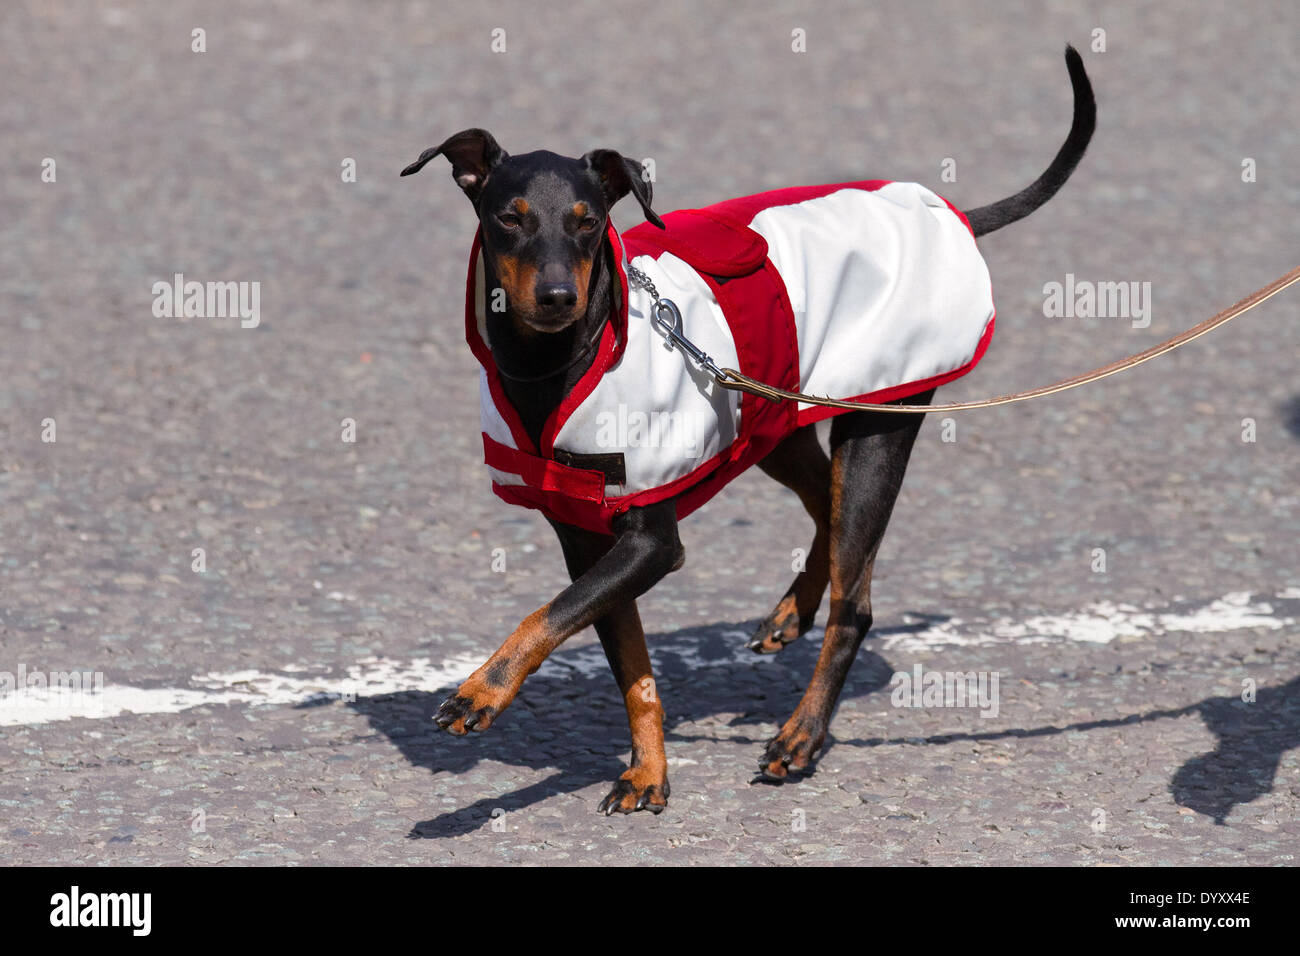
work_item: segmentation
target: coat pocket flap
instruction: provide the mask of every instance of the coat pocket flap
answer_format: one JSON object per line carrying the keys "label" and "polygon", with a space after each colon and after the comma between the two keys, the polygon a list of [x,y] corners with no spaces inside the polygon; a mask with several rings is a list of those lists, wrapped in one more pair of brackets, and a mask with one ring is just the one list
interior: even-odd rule
{"label": "coat pocket flap", "polygon": [[761,267],[767,259],[768,245],[763,237],[746,226],[702,210],[679,210],[662,216],[666,228],[662,231],[654,229],[638,234],[639,242],[658,246],[702,272],[717,276],[734,277],[746,275]]}

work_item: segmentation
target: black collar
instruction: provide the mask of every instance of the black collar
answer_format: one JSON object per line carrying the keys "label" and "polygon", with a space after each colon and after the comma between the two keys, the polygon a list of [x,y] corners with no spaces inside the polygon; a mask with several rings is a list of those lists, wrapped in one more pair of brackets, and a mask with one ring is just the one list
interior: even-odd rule
{"label": "black collar", "polygon": [[609,322],[608,315],[603,322],[596,323],[594,333],[580,351],[574,355],[562,365],[550,371],[541,374],[524,376],[511,373],[503,368],[495,351],[493,351],[493,360],[496,365],[497,371],[501,377],[517,383],[533,383],[548,379],[567,371],[584,358],[600,340],[603,334],[605,326]]}

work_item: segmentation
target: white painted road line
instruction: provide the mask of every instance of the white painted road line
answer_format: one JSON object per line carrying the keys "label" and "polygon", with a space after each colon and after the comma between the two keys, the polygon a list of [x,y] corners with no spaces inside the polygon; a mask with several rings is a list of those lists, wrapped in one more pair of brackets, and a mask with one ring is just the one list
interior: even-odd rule
{"label": "white painted road line", "polygon": [[[348,668],[343,677],[320,675],[307,666],[280,673],[246,670],[195,675],[186,687],[142,687],[86,680],[76,688],[55,687],[59,674],[42,674],[34,687],[31,664],[0,672],[0,726],[35,725],[77,718],[111,718],[126,714],[172,714],[205,705],[291,706],[317,699],[367,697],[412,690],[432,691],[457,685],[482,662],[482,656],[461,654],[436,662],[424,657],[405,662],[367,657]],[[1244,592],[1232,593],[1205,605],[1163,610],[1102,602],[1065,614],[966,621],[954,618],[935,624],[888,625],[872,631],[877,649],[911,652],[949,646],[961,647],[1068,642],[1105,644],[1123,636],[1156,636],[1167,633],[1217,633],[1248,629],[1276,630],[1297,623],[1283,610],[1300,610],[1300,588],[1287,588],[1272,599],[1255,598]],[[543,664],[543,672],[558,673],[575,670],[587,676],[605,672],[607,666],[599,644],[591,643],[570,649]],[[745,634],[738,631],[733,656],[706,658],[677,647],[671,652],[690,668],[706,668],[762,661],[741,645]],[[821,634],[814,632],[807,639],[818,640]]]}
{"label": "white painted road line", "polygon": [[[1173,632],[1216,633],[1255,628],[1276,629],[1295,623],[1295,618],[1279,614],[1273,603],[1265,600],[1252,601],[1249,592],[1234,592],[1203,606],[1177,612],[1138,608],[1132,605],[1097,602],[1072,613],[1036,616],[1023,619],[1003,618],[985,622],[968,622],[953,618],[918,630],[905,627],[884,628],[876,632],[883,649],[913,651],[945,646],[983,646],[1008,643],[1041,644],[1065,641],[1105,644],[1123,636],[1154,636]],[[1290,593],[1297,589],[1287,588],[1275,600],[1291,601]]]}

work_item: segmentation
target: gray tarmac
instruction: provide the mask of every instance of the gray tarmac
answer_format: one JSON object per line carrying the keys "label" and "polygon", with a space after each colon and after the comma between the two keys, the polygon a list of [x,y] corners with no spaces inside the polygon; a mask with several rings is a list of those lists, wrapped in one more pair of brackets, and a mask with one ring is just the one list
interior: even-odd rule
{"label": "gray tarmac", "polygon": [[[100,671],[109,694],[231,689],[233,699],[63,720],[25,719],[0,697],[0,859],[9,864],[815,864],[1294,865],[1300,850],[1300,383],[1300,293],[1293,289],[1208,337],[1135,371],[1047,400],[960,416],[951,442],[938,415],[927,417],[879,560],[873,594],[877,631],[856,662],[815,775],[780,788],[752,782],[762,748],[793,709],[814,665],[820,629],[769,659],[741,647],[789,583],[791,552],[812,540],[798,501],[755,470],[683,524],[686,565],[640,602],[666,714],[672,797],[666,813],[603,818],[594,809],[627,761],[626,718],[590,631],[565,644],[488,733],[465,740],[432,733],[430,718],[465,661],[480,660],[566,583],[558,546],[543,519],[494,498],[481,457],[475,363],[462,338],[465,267],[475,220],[441,160],[411,180],[396,175],[424,149],[463,127],[488,127],[508,151],[614,149],[655,160],[657,208],[686,208],[779,186],[871,178],[920,181],[967,209],[1018,191],[1044,169],[1070,125],[1064,42],[1080,47],[1099,99],[1097,137],[1066,189],[1029,219],[981,240],[1000,308],[992,347],[978,370],[938,394],[950,402],[1032,387],[1140,350],[1214,313],[1298,264],[1300,8],[1289,4],[871,3],[609,4],[222,3],[6,3],[0,13],[0,140],[0,671]],[[155,317],[153,283],[174,276],[261,282],[260,320]],[[1044,285],[1067,278],[1150,283],[1150,320],[1045,317]],[[999,710],[893,706],[891,677],[915,668],[999,676]],[[339,681],[376,661],[433,677],[340,698]],[[267,676],[307,673],[320,689],[257,700]],[[623,229],[642,218],[628,201],[614,215]],[[794,29],[806,30],[807,53],[790,51]]]}

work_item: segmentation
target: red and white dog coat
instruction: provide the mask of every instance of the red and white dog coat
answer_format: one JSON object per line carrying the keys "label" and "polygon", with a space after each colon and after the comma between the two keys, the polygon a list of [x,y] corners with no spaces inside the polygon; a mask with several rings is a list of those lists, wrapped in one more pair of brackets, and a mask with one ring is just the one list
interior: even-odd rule
{"label": "red and white dog coat", "polygon": [[487,340],[480,235],[471,250],[466,305],[466,338],[480,364],[481,421],[487,466],[499,497],[589,530],[609,533],[614,514],[676,495],[678,517],[688,515],[797,428],[841,411],[794,402],[779,403],[720,387],[652,327],[650,293],[627,283],[628,262],[647,273],[661,295],[678,304],[684,334],[718,363],[782,389],[877,403],[903,398],[952,381],[974,368],[988,347],[995,321],[989,273],[962,212],[916,183],[867,181],[783,189],[662,215],[666,231],[644,223],[621,236],[610,222],[607,233],[618,265],[621,307],[607,325],[591,367],[551,415],[536,449],[503,391]]}

